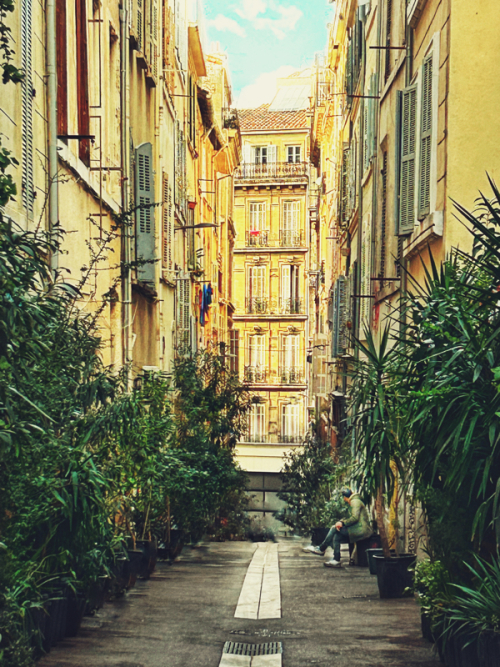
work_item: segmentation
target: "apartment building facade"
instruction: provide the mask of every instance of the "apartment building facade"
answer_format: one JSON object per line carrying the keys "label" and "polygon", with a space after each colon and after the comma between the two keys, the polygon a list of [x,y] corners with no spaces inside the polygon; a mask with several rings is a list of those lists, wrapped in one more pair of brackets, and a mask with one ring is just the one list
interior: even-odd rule
{"label": "apartment building facade", "polygon": [[[473,238],[454,215],[453,199],[472,210],[479,190],[488,191],[486,173],[498,178],[500,161],[491,139],[499,130],[494,72],[499,48],[495,38],[499,25],[493,2],[459,3],[448,0],[374,0],[363,2],[342,0],[335,5],[335,17],[330,27],[324,70],[326,93],[315,114],[311,141],[317,143],[325,187],[318,206],[331,240],[325,256],[329,287],[329,326],[330,402],[328,417],[332,444],[339,445],[343,439],[346,424],[345,397],[354,354],[353,335],[363,340],[368,327],[378,337],[384,325],[397,326],[401,320],[400,297],[408,287],[409,278],[423,284],[425,267],[429,265],[429,249],[438,264],[455,246],[469,251]],[[412,506],[402,502],[400,524],[407,527],[398,534],[405,548],[414,541]]]}
{"label": "apartment building facade", "polygon": [[286,453],[302,444],[312,414],[310,402],[308,356],[310,344],[309,300],[310,270],[310,228],[309,201],[311,170],[309,159],[309,119],[307,113],[311,88],[310,72],[306,70],[279,82],[278,91],[273,102],[255,109],[239,111],[242,140],[243,162],[236,172],[234,188],[234,221],[235,233],[233,283],[234,305],[232,347],[236,350],[239,374],[252,392],[254,400],[249,417],[248,433],[237,449],[238,462],[250,473],[251,488],[256,497],[254,507],[255,515],[269,524],[272,511],[280,507],[275,491],[279,488],[279,475]]}
{"label": "apartment building facade", "polygon": [[[80,308],[99,313],[105,364],[130,365],[132,377],[147,367],[169,373],[176,349],[186,344],[194,348],[200,341],[195,280],[214,280],[213,261],[229,270],[229,207],[232,172],[240,159],[237,117],[228,130],[223,119],[231,96],[226,59],[208,54],[201,3],[196,0],[137,0],[121,5],[104,0],[100,2],[58,0],[54,9],[22,0],[8,19],[16,45],[15,64],[26,71],[22,85],[5,84],[0,102],[0,132],[2,143],[20,162],[14,174],[18,195],[3,212],[26,229],[64,230],[62,253],[51,258],[53,270],[81,290]],[[193,256],[206,246],[210,255],[210,269],[198,273]],[[204,176],[211,178],[223,173],[229,177],[216,187],[200,187]],[[228,330],[226,306],[216,313],[222,329]],[[220,195],[209,195],[203,190],[218,190]]]}

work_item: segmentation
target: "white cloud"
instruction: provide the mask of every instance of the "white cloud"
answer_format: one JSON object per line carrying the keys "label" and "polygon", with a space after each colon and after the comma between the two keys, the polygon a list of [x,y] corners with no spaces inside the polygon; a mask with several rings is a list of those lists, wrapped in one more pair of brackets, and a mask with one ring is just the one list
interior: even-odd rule
{"label": "white cloud", "polygon": [[217,31],[222,32],[230,32],[235,34],[241,37],[246,37],[246,33],[243,27],[235,20],[229,17],[219,14],[214,20],[209,21],[209,25],[214,27]]}
{"label": "white cloud", "polygon": [[264,14],[267,9],[267,3],[263,0],[242,0],[239,6],[234,8],[234,10],[240,17],[250,21],[254,21],[259,14]]}
{"label": "white cloud", "polygon": [[278,0],[242,0],[239,6],[234,8],[235,13],[245,20],[249,21],[254,28],[258,30],[269,30],[280,40],[285,38],[288,32],[294,30],[303,13],[297,6],[293,5],[287,6],[281,5]]}
{"label": "white cloud", "polygon": [[236,107],[241,108],[255,108],[263,104],[270,103],[273,99],[276,93],[277,87],[277,78],[286,77],[298,70],[290,66],[282,66],[273,72],[265,73],[259,75],[255,82],[244,87],[239,94]]}

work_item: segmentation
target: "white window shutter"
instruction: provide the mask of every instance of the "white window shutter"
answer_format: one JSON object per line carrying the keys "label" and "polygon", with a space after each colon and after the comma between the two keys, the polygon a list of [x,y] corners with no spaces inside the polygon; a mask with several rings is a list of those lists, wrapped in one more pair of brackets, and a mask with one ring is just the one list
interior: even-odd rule
{"label": "white window shutter", "polygon": [[244,144],[243,147],[243,163],[245,164],[249,164],[253,162],[251,161],[255,162],[255,160],[252,160],[252,147],[248,144]]}
{"label": "white window shutter", "polygon": [[145,260],[149,262],[138,267],[137,273],[139,281],[155,283],[155,264],[151,261],[155,259],[155,217],[154,194],[153,152],[151,143],[143,143],[135,150],[135,201],[136,211],[136,254],[137,260]]}
{"label": "white window shutter", "polygon": [[401,149],[400,182],[399,221],[399,235],[412,233],[415,223],[414,209],[415,201],[415,160],[416,138],[416,111],[417,89],[416,84],[402,90],[401,117]]}
{"label": "white window shutter", "polygon": [[268,164],[276,163],[277,161],[277,146],[272,144],[267,146],[267,160]]}

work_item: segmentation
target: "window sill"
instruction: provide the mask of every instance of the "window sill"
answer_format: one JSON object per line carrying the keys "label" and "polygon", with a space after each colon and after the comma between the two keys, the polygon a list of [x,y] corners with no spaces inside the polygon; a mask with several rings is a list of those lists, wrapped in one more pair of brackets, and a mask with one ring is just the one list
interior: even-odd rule
{"label": "window sill", "polygon": [[425,246],[434,239],[442,237],[443,233],[444,215],[444,211],[434,211],[416,226],[414,231],[408,239],[403,248],[403,258],[409,259],[420,253]]}

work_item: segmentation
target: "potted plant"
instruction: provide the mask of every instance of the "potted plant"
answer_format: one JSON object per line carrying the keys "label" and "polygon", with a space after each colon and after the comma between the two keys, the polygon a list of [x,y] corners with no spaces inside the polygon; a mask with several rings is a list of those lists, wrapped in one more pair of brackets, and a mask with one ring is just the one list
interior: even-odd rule
{"label": "potted plant", "polygon": [[393,496],[396,477],[403,483],[405,479],[404,452],[404,410],[399,409],[397,349],[389,345],[390,327],[386,326],[382,332],[379,345],[375,343],[371,330],[365,329],[366,344],[355,341],[360,355],[355,364],[350,394],[350,407],[352,415],[352,427],[355,435],[357,462],[355,476],[366,495],[374,499],[377,524],[383,555],[374,555],[380,598],[402,597],[413,581],[407,567],[415,562],[416,555],[391,553],[385,522],[385,496],[390,501]]}
{"label": "potted plant", "polygon": [[438,560],[425,559],[416,563],[414,570],[414,581],[412,589],[420,607],[422,635],[424,639],[433,642],[438,634],[437,628],[443,615],[444,607],[450,599],[450,579],[448,569]]}

